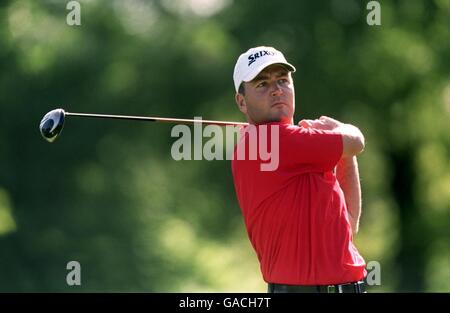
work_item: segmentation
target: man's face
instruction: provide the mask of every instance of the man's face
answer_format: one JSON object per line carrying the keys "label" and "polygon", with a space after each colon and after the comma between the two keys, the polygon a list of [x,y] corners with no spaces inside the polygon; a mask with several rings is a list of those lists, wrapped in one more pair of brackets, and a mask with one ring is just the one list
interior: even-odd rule
{"label": "man's face", "polygon": [[246,116],[249,123],[254,124],[259,124],[273,122],[293,123],[293,117],[295,109],[295,102],[294,87],[291,74],[286,68],[280,65],[275,64],[267,67],[256,76],[252,81],[244,83],[245,89],[244,95],[240,94],[236,94],[236,101],[239,108]]}

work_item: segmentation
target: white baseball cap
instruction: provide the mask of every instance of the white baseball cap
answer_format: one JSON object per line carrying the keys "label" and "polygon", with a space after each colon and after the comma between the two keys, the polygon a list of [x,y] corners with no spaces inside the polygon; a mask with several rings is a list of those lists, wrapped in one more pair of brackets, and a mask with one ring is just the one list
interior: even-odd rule
{"label": "white baseball cap", "polygon": [[280,64],[285,66],[289,71],[294,72],[296,71],[295,67],[289,63],[281,52],[272,47],[262,46],[250,48],[247,52],[240,55],[235,65],[233,77],[236,92],[237,92],[242,82],[248,82],[252,80],[266,67],[273,64]]}

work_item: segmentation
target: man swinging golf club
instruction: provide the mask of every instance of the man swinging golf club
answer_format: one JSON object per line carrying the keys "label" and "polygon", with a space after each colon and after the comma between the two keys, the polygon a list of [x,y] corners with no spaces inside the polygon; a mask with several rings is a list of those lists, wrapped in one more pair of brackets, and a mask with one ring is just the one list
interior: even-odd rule
{"label": "man swinging golf club", "polygon": [[249,123],[235,148],[235,157],[238,149],[251,149],[248,128],[254,127],[259,137],[262,127],[268,127],[268,133],[276,127],[278,132],[278,144],[271,147],[279,147],[279,167],[270,171],[262,171],[260,165],[263,161],[259,156],[255,159],[234,157],[232,161],[232,171],[237,198],[242,211],[248,235],[259,261],[263,278],[268,284],[268,292],[344,292],[359,293],[364,292],[365,262],[352,242],[353,236],[357,233],[361,209],[361,193],[356,155],[364,150],[364,137],[358,128],[325,116],[315,120],[301,120],[297,126],[293,124],[295,106],[293,77],[296,68],[288,63],[281,52],[271,47],[260,46],[251,49],[240,55],[236,63],[233,76],[236,93],[235,102]]}

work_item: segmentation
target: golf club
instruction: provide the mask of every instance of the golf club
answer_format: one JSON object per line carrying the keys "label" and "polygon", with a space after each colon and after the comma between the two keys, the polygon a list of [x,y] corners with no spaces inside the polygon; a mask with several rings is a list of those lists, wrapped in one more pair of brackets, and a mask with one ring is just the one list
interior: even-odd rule
{"label": "golf club", "polygon": [[53,142],[60,134],[63,128],[66,117],[84,117],[93,118],[112,119],[133,120],[155,122],[161,122],[183,124],[188,124],[199,123],[207,125],[212,125],[225,126],[229,125],[236,126],[247,126],[249,123],[239,122],[221,121],[189,119],[170,118],[156,117],[134,116],[115,115],[97,114],[75,113],[67,112],[60,108],[48,112],[42,119],[39,127],[41,135],[49,142]]}

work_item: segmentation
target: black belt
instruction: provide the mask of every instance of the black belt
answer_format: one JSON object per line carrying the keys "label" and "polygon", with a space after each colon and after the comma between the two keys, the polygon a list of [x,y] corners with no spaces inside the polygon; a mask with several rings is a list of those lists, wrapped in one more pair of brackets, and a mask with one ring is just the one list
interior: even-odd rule
{"label": "black belt", "polygon": [[271,293],[365,293],[365,285],[364,281],[360,281],[356,282],[343,284],[331,285],[315,285],[309,286],[293,285],[289,285],[270,283],[268,285],[268,292]]}

